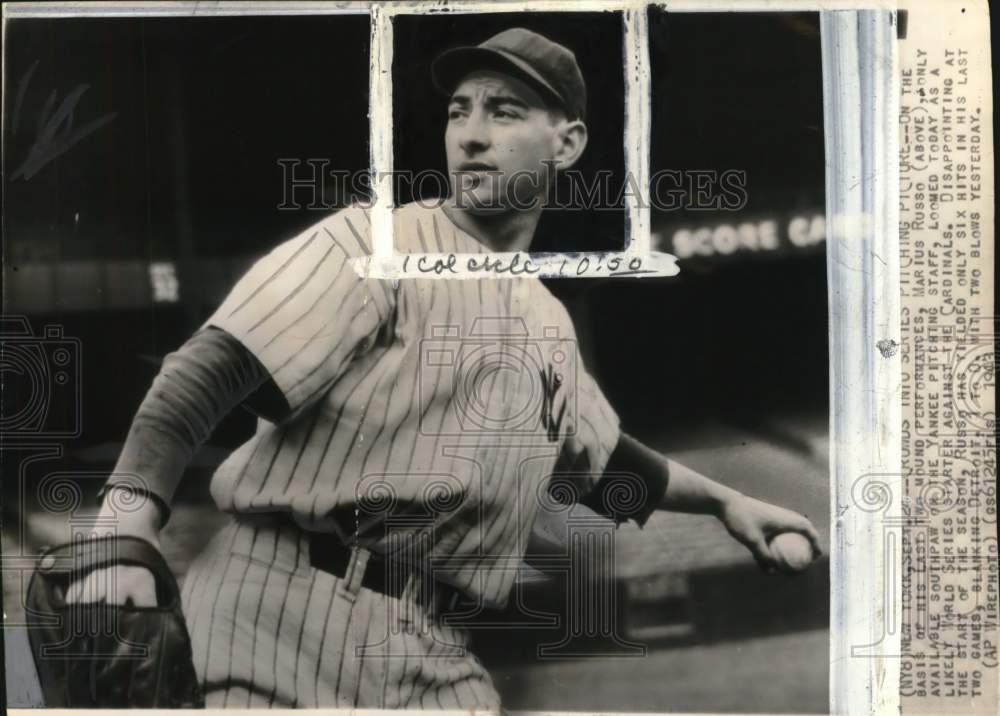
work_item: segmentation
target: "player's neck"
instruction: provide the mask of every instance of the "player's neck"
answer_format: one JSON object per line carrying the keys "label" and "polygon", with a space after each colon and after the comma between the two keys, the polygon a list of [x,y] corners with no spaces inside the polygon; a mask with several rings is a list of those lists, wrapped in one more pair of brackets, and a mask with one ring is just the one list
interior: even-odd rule
{"label": "player's neck", "polygon": [[448,219],[463,231],[491,250],[499,252],[507,252],[528,251],[533,240],[536,228],[541,216],[542,207],[536,207],[530,210],[521,210],[492,214],[476,214],[456,206],[450,199],[440,205]]}

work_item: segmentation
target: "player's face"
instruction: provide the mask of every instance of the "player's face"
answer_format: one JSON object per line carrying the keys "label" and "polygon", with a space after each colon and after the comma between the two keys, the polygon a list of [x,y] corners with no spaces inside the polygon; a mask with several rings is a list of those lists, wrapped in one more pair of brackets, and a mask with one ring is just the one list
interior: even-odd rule
{"label": "player's face", "polygon": [[552,116],[541,97],[530,86],[515,78],[487,71],[479,71],[470,74],[458,85],[449,102],[445,143],[453,196],[460,207],[477,212],[506,211],[529,208],[546,194],[551,162],[556,161],[559,142],[560,120]]}

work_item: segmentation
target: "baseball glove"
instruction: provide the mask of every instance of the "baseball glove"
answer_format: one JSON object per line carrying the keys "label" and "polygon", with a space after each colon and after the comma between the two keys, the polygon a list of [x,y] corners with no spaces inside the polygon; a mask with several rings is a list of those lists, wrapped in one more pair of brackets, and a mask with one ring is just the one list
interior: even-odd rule
{"label": "baseball glove", "polygon": [[[181,610],[178,586],[162,556],[152,544],[135,537],[106,537],[61,545],[42,553],[29,585],[26,602],[31,648],[47,707],[115,708],[199,708],[205,705],[192,661],[190,639]],[[158,606],[144,608],[103,603],[66,605],[64,597],[70,584],[97,569],[121,564],[145,567],[155,576]]]}

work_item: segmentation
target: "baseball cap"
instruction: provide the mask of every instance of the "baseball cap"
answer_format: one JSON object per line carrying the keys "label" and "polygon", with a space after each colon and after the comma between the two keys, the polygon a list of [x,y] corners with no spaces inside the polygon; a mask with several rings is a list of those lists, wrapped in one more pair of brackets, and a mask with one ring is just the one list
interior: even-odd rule
{"label": "baseball cap", "polygon": [[433,83],[443,94],[450,95],[460,81],[471,71],[478,69],[489,69],[513,75],[525,81],[555,101],[566,110],[571,119],[584,119],[586,105],[586,86],[574,54],[571,50],[535,32],[522,28],[512,28],[499,33],[476,46],[462,46],[443,51],[433,62],[431,70]]}

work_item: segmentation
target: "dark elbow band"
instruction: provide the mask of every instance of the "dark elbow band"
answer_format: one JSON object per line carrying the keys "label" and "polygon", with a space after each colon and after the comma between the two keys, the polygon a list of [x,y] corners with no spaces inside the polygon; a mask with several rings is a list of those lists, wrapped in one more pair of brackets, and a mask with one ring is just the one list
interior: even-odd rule
{"label": "dark elbow band", "polygon": [[268,373],[255,357],[230,335],[218,329],[207,329],[198,332],[179,349],[165,358],[162,368],[136,417],[157,422],[162,429],[184,437],[189,444],[196,446],[208,438],[215,426],[235,407],[256,395],[269,379]]}
{"label": "dark elbow band", "polygon": [[631,520],[641,527],[645,524],[651,514],[662,504],[668,483],[668,476],[664,462],[654,459],[633,447],[634,442],[623,436],[610,456],[605,470],[593,489],[578,502],[620,525],[623,521]]}

